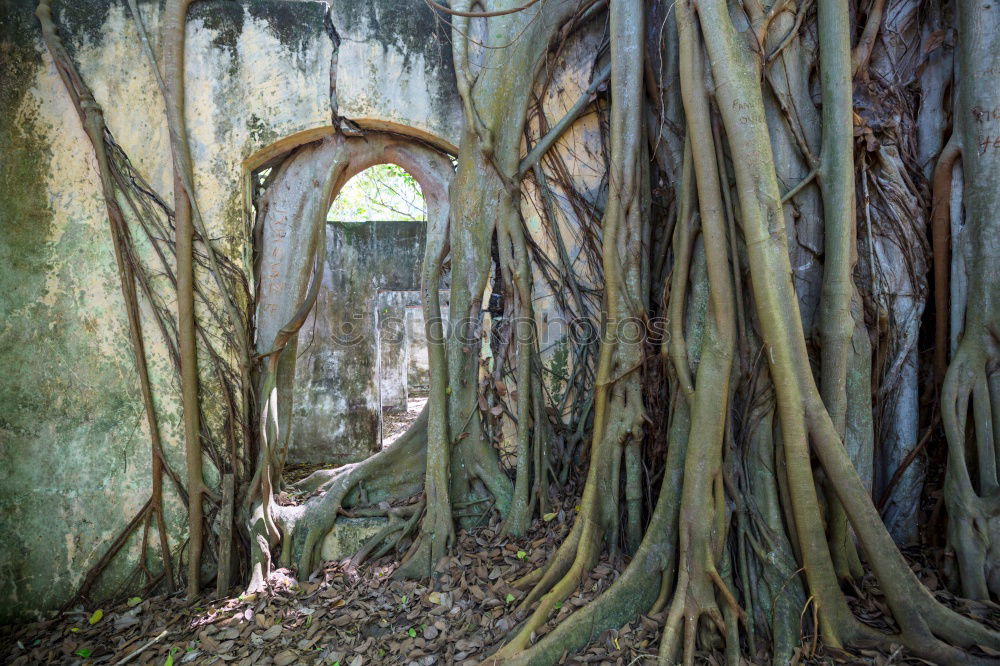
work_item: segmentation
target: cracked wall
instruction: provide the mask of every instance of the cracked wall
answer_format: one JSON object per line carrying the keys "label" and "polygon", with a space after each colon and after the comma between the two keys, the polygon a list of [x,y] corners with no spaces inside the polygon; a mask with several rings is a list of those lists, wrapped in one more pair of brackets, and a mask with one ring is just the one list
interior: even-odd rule
{"label": "cracked wall", "polygon": [[[145,502],[149,486],[149,447],[104,205],[92,149],[40,37],[33,1],[0,0],[0,97],[6,112],[0,120],[0,184],[0,364],[7,380],[0,385],[0,513],[0,622],[55,608],[65,602],[117,533]],[[216,248],[248,272],[251,249],[247,172],[254,163],[329,132],[334,118],[357,115],[361,126],[405,128],[444,147],[454,144],[461,129],[447,43],[421,31],[434,20],[424,2],[414,0],[410,20],[389,20],[390,6],[356,1],[335,3],[256,0],[208,0],[193,4],[187,20],[186,109],[198,200]],[[137,169],[164,200],[172,200],[168,134],[160,95],[125,0],[54,2],[55,21],[80,72],[103,107],[109,129]],[[183,470],[179,399],[166,349],[146,311],[147,348],[166,454],[173,468]],[[124,592],[139,553],[134,539],[93,592],[96,598]],[[159,1],[138,1],[155,52],[159,54]],[[181,504],[168,488],[167,516],[175,547],[182,540],[183,518]],[[428,98],[427,104],[401,107],[398,93]],[[218,418],[219,405],[205,404],[206,419]]]}
{"label": "cracked wall", "polygon": [[[149,475],[148,443],[108,229],[91,147],[41,41],[31,0],[0,0],[0,100],[9,111],[0,120],[0,143],[6,151],[0,166],[0,359],[7,381],[0,385],[0,579],[0,622],[57,607],[69,597],[87,570],[146,499]],[[454,153],[462,132],[462,114],[455,83],[448,28],[422,0],[205,0],[192,4],[187,23],[186,68],[187,109],[197,196],[216,248],[251,275],[250,170],[339,128],[398,131]],[[105,110],[108,126],[135,166],[163,199],[172,200],[168,136],[161,99],[125,0],[55,0],[55,18],[74,60]],[[167,457],[174,469],[183,470],[179,402],[172,367],[148,312],[144,312],[151,369]],[[596,114],[581,117],[553,150],[565,159],[577,188],[598,207],[604,194]],[[582,43],[564,55],[542,101],[551,125],[576,99],[589,78],[600,33],[597,25]],[[541,351],[554,395],[570,390],[559,378],[566,377],[565,327],[549,285],[536,276],[536,313],[545,342]],[[97,598],[127,591],[126,576],[137,560],[139,545],[132,543],[95,592]],[[587,282],[574,211],[566,207],[556,211],[574,270]],[[540,223],[538,193],[526,182],[523,212],[527,229],[546,253],[555,252]],[[159,53],[159,0],[138,0],[155,52]],[[168,516],[176,545],[183,535],[184,516],[177,498],[168,495]],[[206,422],[220,422],[222,407],[205,398]],[[205,470],[210,483],[218,477],[214,469]],[[345,420],[345,408],[330,417]]]}

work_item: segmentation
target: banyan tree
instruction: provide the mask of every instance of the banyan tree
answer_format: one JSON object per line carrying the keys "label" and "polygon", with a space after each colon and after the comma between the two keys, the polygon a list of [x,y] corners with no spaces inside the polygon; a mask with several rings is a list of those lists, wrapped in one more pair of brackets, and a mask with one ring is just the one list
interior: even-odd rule
{"label": "banyan tree", "polygon": [[[398,10],[428,16],[436,32],[420,37],[446,46],[460,114],[457,146],[335,114],[329,127],[294,143],[278,141],[252,165],[241,257],[204,209],[190,136],[192,90],[183,73],[197,56],[184,29],[200,2],[127,0],[130,56],[153,74],[169,138],[160,155],[171,185],[161,192],[149,184],[151,164],[133,164],[100,104],[128,102],[92,87],[61,37],[59,0],[39,0],[35,25],[62,83],[57,94],[71,100],[96,166],[129,334],[127,349],[142,403],[152,473],[149,499],[81,581],[83,596],[137,537],[156,590],[184,585],[192,598],[215,578],[250,592],[264,590],[275,568],[306,578],[321,564],[322,543],[342,515],[384,516],[384,525],[351,560],[354,567],[387,556],[396,576],[435,581],[459,534],[494,518],[508,537],[521,536],[572,497],[571,527],[541,568],[511,584],[522,591],[506,641],[479,656],[487,664],[551,664],[640,615],[660,617],[659,661],[693,663],[699,650],[716,650],[728,661],[788,661],[800,644],[816,641],[831,647],[902,644],[907,654],[935,663],[984,663],[1000,652],[1000,632],[944,603],[920,581],[901,548],[921,544],[934,553],[952,594],[989,603],[1000,593],[1000,6],[988,0],[504,0],[400,1]],[[382,162],[400,165],[422,189],[427,216],[418,288],[430,369],[427,405],[403,436],[360,461],[323,469],[292,485],[284,473],[295,440],[296,363],[326,278],[326,211],[351,176]],[[556,622],[552,618],[601,560],[615,562],[621,573],[608,589]],[[864,581],[879,588],[887,620],[874,627],[848,603],[847,592]],[[164,522],[166,494],[186,509],[180,541]],[[174,417],[184,453],[171,461],[159,434]],[[150,344],[164,348],[170,382],[152,380]],[[163,390],[173,391],[179,410],[165,414]],[[291,491],[308,495],[303,502],[278,501]]]}

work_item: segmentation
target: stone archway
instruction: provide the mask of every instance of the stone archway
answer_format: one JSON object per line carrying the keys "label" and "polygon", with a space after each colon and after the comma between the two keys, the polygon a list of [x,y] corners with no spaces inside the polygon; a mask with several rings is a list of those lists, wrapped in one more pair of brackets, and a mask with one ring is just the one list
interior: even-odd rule
{"label": "stone archway", "polygon": [[[447,237],[448,188],[454,170],[448,157],[424,144],[398,135],[371,133],[359,138],[333,134],[294,149],[272,170],[259,205],[255,232],[256,256],[256,347],[259,354],[269,353],[280,330],[291,320],[307,296],[317,257],[329,244],[352,244],[354,257],[379,241],[378,228],[369,228],[351,238],[341,230],[327,231],[326,212],[343,185],[355,175],[376,164],[393,163],[408,171],[422,188],[427,212],[425,241],[409,243],[412,256],[398,263],[404,268],[393,275],[397,285],[423,286],[423,276],[413,269],[418,262],[426,268],[438,262]],[[346,280],[347,270],[323,271],[323,287],[314,307],[324,312],[315,322],[324,328],[315,334],[334,337],[336,345],[328,345],[310,362],[320,365],[324,377],[302,407],[320,412],[303,427],[300,458],[326,462],[344,462],[366,456],[379,442],[378,380],[371,364],[377,363],[376,318],[357,310],[357,304],[367,302],[368,293],[356,293],[361,287]],[[296,435],[293,415],[298,343],[293,338],[281,353],[276,388],[268,400],[276,401],[282,450],[286,452]],[[424,301],[425,319],[431,319]],[[378,284],[366,287],[376,293]]]}

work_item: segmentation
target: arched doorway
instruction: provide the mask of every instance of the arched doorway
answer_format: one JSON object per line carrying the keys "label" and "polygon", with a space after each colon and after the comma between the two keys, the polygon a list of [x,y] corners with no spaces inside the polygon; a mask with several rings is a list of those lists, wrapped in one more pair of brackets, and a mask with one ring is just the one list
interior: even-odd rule
{"label": "arched doorway", "polygon": [[335,464],[355,461],[385,446],[415,420],[426,399],[429,377],[420,286],[427,222],[423,194],[415,178],[395,163],[376,164],[351,178],[338,193],[325,219],[325,276],[315,304],[299,335],[295,374],[293,422],[288,462]]}
{"label": "arched doorway", "polygon": [[[361,138],[334,136],[297,148],[271,167],[266,178],[257,178],[264,193],[257,198],[257,348],[266,355],[276,337],[309,298],[315,299],[297,335],[282,352],[274,395],[283,447],[290,462],[335,465],[362,459],[382,446],[385,432],[383,413],[409,415],[410,349],[419,360],[418,330],[423,328],[425,306],[421,288],[426,255],[439,262],[447,224],[447,186],[454,171],[450,158],[425,146],[396,136],[374,134]],[[355,188],[381,178],[381,202],[360,201]],[[354,217],[390,217],[387,210],[397,219],[335,219]],[[397,190],[409,187],[409,196]]]}

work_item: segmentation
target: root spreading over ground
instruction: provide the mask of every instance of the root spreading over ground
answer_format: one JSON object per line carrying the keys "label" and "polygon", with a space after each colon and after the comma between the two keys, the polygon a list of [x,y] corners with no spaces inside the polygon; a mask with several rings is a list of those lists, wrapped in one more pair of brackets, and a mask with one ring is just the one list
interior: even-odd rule
{"label": "root spreading over ground", "polygon": [[[177,313],[162,330],[174,333],[187,445],[187,479],[167,471],[189,504],[186,592],[197,599],[205,545],[223,563],[235,549],[246,595],[181,612],[139,661],[177,648],[233,660],[367,659],[379,663],[474,661],[501,664],[554,664],[570,653],[582,661],[693,663],[707,654],[733,665],[749,660],[918,658],[941,664],[990,663],[1000,652],[991,601],[1000,591],[1000,303],[1000,141],[982,137],[1000,134],[1000,9],[958,0],[940,17],[913,0],[763,2],[599,0],[430,4],[450,27],[454,70],[465,123],[457,159],[404,136],[339,128],[275,158],[259,173],[254,194],[256,251],[288,250],[277,311],[226,297],[215,326],[235,331],[225,354],[216,353],[193,315],[194,265],[200,260],[226,294],[229,264],[220,263],[199,216],[183,122],[183,30],[187,1],[166,1],[163,87],[175,170],[174,207],[162,208],[175,235]],[[422,186],[429,215],[421,287],[430,365],[427,405],[406,431],[369,459],[286,483],[297,337],[322,283],[325,212],[348,177],[380,161],[403,165]],[[128,158],[106,163],[114,141],[56,34],[46,0],[38,10],[49,46],[98,155],[117,250],[131,257],[128,224],[118,202],[134,194],[121,174]],[[934,569],[909,562],[898,546],[919,537],[920,481],[912,464],[929,437],[947,446],[947,471],[939,497],[946,511],[947,582],[971,602],[945,594]],[[208,438],[206,452],[237,490],[215,492],[202,479],[198,358],[217,364],[232,407],[227,448]],[[954,27],[953,115],[922,107],[917,93],[938,39],[934,21]],[[322,564],[321,542],[343,515],[385,517],[384,528],[345,564]],[[567,338],[561,362],[538,341],[542,295],[569,321],[597,334]],[[114,618],[142,634],[99,648],[127,652],[150,634],[152,603]],[[582,95],[561,118],[548,118],[544,101],[571,77]],[[934,374],[918,372],[920,328],[934,329]],[[592,114],[588,160],[561,138]],[[121,258],[124,294],[131,305],[146,272]],[[293,234],[272,234],[270,221],[280,210],[296,210]],[[52,647],[21,642],[21,653],[83,645],[87,628]],[[935,311],[922,321],[930,260],[934,262]],[[439,295],[446,273],[450,287],[448,331],[443,325]],[[582,42],[593,59],[588,69],[566,55]],[[164,586],[180,582],[162,544]],[[143,364],[142,330],[130,320],[137,365]],[[206,509],[238,538],[214,537]],[[582,162],[597,163],[598,184],[579,176]],[[159,484],[143,517],[159,516]],[[252,311],[257,349],[247,347]],[[258,266],[250,282],[269,287]]]}

